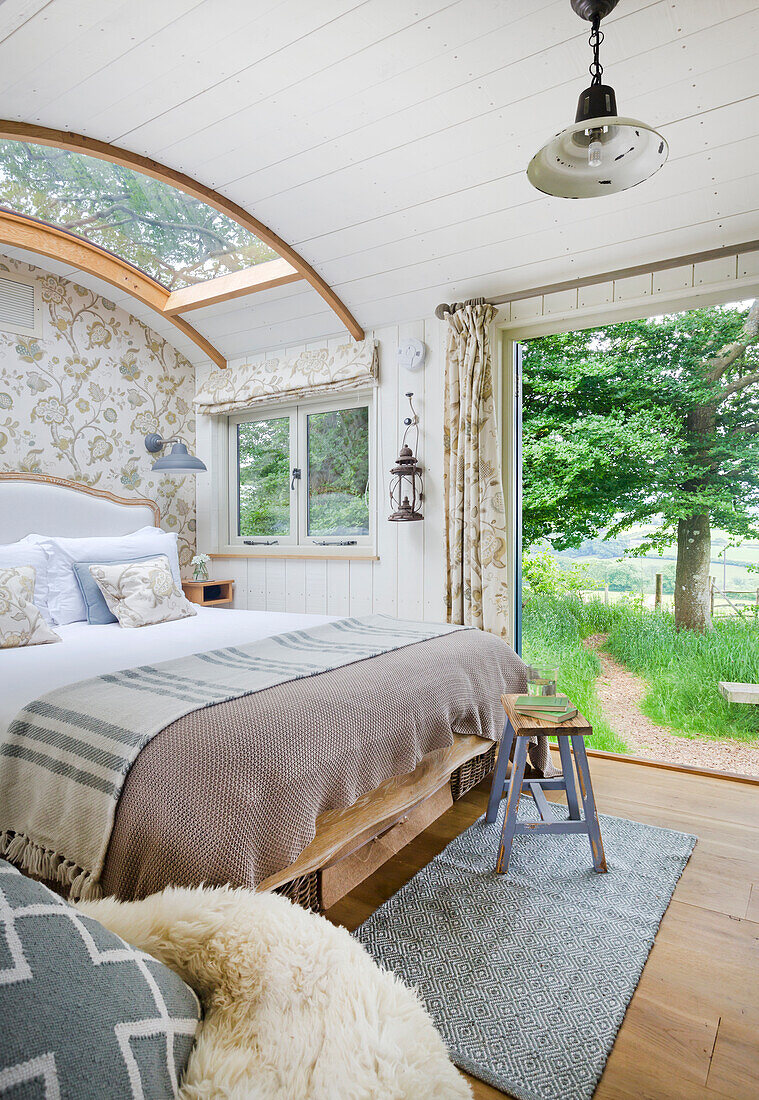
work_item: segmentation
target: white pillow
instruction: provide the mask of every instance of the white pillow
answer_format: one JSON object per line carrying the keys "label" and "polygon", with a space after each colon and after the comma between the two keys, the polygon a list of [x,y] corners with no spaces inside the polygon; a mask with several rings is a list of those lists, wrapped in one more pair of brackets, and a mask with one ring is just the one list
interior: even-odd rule
{"label": "white pillow", "polygon": [[176,535],[151,526],[123,536],[99,536],[80,538],[63,538],[33,534],[24,539],[42,546],[48,552],[49,608],[57,623],[65,624],[87,619],[87,609],[73,569],[74,562],[118,562],[159,554],[168,557],[172,575],[177,585],[181,588],[181,574],[179,565]]}
{"label": "white pillow", "polygon": [[62,641],[61,637],[51,629],[44,619],[33,600],[35,586],[35,571],[33,566],[0,567],[0,649],[23,647]]}
{"label": "white pillow", "polygon": [[48,569],[49,555],[43,545],[32,545],[24,541],[10,544],[0,545],[0,567],[17,567],[32,566],[35,571],[35,580],[33,602],[48,623],[55,624],[55,619],[49,608],[49,580]]}
{"label": "white pillow", "polygon": [[198,610],[184,595],[182,589],[174,581],[167,559],[164,555],[143,561],[120,564],[89,565],[89,571],[100,589],[110,610],[122,626],[131,628],[154,625],[196,615]]}

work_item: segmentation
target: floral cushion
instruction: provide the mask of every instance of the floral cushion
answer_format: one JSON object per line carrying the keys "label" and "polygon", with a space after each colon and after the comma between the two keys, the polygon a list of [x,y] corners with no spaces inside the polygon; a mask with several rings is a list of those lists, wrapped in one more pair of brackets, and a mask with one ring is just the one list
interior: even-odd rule
{"label": "floral cushion", "polygon": [[34,595],[36,572],[34,566],[17,566],[15,567],[0,567],[0,648],[14,648],[62,641],[60,636],[51,629],[34,603]]}
{"label": "floral cushion", "polygon": [[108,606],[122,627],[139,627],[177,620],[197,614],[197,609],[186,598],[175,582],[170,567],[169,560],[164,554],[143,561],[110,565],[102,564],[90,564],[90,572],[102,592]]}

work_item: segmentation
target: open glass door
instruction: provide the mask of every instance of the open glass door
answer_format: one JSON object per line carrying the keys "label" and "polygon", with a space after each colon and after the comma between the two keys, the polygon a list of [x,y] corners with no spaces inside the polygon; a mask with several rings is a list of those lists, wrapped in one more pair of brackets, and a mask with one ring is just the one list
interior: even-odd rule
{"label": "open glass door", "polygon": [[514,626],[514,648],[517,654],[522,655],[522,612],[523,604],[522,581],[522,408],[522,365],[523,349],[521,343],[513,342],[513,415],[512,434],[514,522],[513,618]]}

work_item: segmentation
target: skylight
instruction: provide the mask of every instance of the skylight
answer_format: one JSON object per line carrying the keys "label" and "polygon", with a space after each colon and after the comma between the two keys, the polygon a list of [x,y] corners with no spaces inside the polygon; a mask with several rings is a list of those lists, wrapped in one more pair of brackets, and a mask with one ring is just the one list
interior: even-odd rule
{"label": "skylight", "polygon": [[276,252],[234,220],[171,185],[124,166],[74,151],[20,141],[0,140],[0,206],[13,213],[28,216],[76,235],[132,264],[171,291],[192,286],[278,258]]}

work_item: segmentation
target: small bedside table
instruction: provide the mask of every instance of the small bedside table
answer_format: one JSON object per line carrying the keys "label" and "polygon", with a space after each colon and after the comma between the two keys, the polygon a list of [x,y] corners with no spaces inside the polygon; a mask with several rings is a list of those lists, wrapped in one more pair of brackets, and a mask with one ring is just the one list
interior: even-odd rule
{"label": "small bedside table", "polygon": [[202,581],[188,580],[182,582],[182,588],[187,599],[192,603],[202,606],[219,606],[232,603],[233,598],[234,580],[220,580],[211,579]]}

